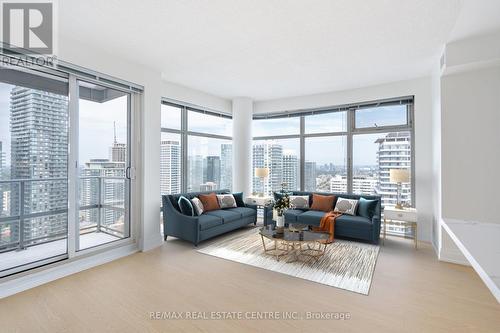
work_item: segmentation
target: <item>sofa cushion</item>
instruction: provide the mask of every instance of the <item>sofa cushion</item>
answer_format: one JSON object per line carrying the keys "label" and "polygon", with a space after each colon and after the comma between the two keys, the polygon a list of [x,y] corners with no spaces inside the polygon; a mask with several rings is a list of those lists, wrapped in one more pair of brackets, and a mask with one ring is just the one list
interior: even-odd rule
{"label": "sofa cushion", "polygon": [[205,212],[217,210],[221,209],[220,208],[219,203],[217,197],[215,193],[211,193],[209,194],[200,194],[198,197],[201,201],[203,205],[204,209]]}
{"label": "sofa cushion", "polygon": [[333,195],[321,195],[313,193],[312,196],[312,201],[311,210],[322,211],[327,212],[332,211],[334,206],[333,205],[334,202],[336,197]]}
{"label": "sofa cushion", "polygon": [[362,197],[361,197],[358,204],[358,210],[357,214],[360,216],[365,217],[369,219],[373,219],[372,218],[375,213],[377,207],[378,201],[379,200],[369,200]]}
{"label": "sofa cushion", "polygon": [[244,199],[243,196],[243,192],[236,192],[238,193],[233,193],[233,195],[235,199],[237,206],[238,207],[245,207]]}
{"label": "sofa cushion", "polygon": [[359,216],[342,215],[337,218],[335,223],[336,227],[337,228],[341,228],[362,229],[368,229],[372,227],[372,224],[369,218]]}
{"label": "sofa cushion", "polygon": [[340,212],[344,214],[352,215],[356,215],[357,208],[359,200],[355,199],[351,199],[340,197],[336,200],[336,205],[334,211],[336,212]]}
{"label": "sofa cushion", "polygon": [[286,223],[293,223],[297,222],[297,216],[305,212],[303,210],[291,209],[287,209],[284,213]]}
{"label": "sofa cushion", "polygon": [[198,217],[199,225],[200,230],[206,230],[216,226],[224,224],[223,223],[221,218],[213,215],[203,214]]}
{"label": "sofa cushion", "polygon": [[237,206],[234,196],[231,194],[216,194],[219,205],[220,208],[223,209],[232,208],[236,208]]}
{"label": "sofa cushion", "polygon": [[321,211],[309,210],[297,216],[297,222],[299,223],[311,225],[315,226],[319,226],[320,222],[322,218],[325,214],[325,212]]}
{"label": "sofa cushion", "polygon": [[187,198],[183,196],[180,196],[178,202],[178,204],[180,208],[182,214],[189,216],[194,216],[194,209],[192,204],[191,201]]}
{"label": "sofa cushion", "polygon": [[241,214],[227,210],[216,210],[212,211],[206,212],[207,215],[210,215],[215,216],[221,218],[223,223],[227,223],[235,221],[240,219],[241,218]]}
{"label": "sofa cushion", "polygon": [[236,208],[231,208],[226,210],[226,211],[233,212],[240,214],[240,217],[243,218],[249,217],[256,216],[256,210],[251,208],[243,207],[238,207]]}
{"label": "sofa cushion", "polygon": [[290,206],[297,209],[309,209],[310,205],[310,199],[308,195],[301,196],[297,196],[293,195],[289,197],[290,199]]}
{"label": "sofa cushion", "polygon": [[195,197],[191,199],[191,203],[192,203],[195,214],[198,216],[202,215],[204,211],[204,208],[202,203],[200,199],[196,197]]}

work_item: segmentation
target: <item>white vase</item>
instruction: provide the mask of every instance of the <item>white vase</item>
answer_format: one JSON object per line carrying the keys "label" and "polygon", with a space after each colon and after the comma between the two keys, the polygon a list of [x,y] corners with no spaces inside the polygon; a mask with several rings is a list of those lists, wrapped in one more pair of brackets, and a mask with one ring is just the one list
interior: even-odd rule
{"label": "white vase", "polygon": [[279,216],[279,214],[276,219],[276,227],[279,228],[283,228],[284,226],[284,217],[283,215]]}

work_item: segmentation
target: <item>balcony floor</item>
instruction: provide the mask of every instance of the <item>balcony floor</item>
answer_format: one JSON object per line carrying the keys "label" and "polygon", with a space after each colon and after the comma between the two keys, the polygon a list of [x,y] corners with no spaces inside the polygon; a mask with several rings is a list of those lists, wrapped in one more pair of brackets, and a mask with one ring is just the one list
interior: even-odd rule
{"label": "balcony floor", "polygon": [[[52,257],[61,255],[67,253],[67,240],[65,239],[55,241],[29,247],[25,250],[0,253],[0,271],[46,259]],[[121,238],[101,232],[98,233],[94,232],[86,234],[80,236],[80,249],[84,249],[118,240]]]}

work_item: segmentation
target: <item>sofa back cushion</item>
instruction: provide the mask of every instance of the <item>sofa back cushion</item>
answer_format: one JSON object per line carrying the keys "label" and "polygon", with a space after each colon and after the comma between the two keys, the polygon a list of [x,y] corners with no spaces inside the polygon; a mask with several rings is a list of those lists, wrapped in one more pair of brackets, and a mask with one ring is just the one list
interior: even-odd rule
{"label": "sofa back cushion", "polygon": [[220,208],[217,197],[215,193],[212,193],[208,194],[200,194],[198,197],[202,203],[204,208],[204,212],[212,211],[215,210],[219,210]]}
{"label": "sofa back cushion", "polygon": [[333,210],[333,204],[335,199],[335,195],[323,195],[315,194],[313,193],[312,197],[312,201],[311,210],[321,211],[328,212]]}
{"label": "sofa back cushion", "polygon": [[194,192],[181,193],[179,194],[165,195],[166,198],[171,202],[173,207],[178,211],[180,212],[180,208],[178,204],[178,199],[179,201],[180,196],[184,196],[190,200],[196,197],[199,197],[199,195],[204,194],[216,193],[217,194],[227,194],[231,192],[228,190],[216,190],[214,191]]}

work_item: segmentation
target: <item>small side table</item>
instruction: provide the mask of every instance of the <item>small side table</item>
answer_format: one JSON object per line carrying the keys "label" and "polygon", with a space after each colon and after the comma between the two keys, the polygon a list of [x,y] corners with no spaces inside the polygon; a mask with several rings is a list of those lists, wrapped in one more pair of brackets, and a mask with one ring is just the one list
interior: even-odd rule
{"label": "small side table", "polygon": [[[246,203],[255,205],[263,210],[263,225],[266,226],[272,222],[272,209],[273,197],[271,196],[250,196],[245,199]],[[271,222],[269,222],[269,219],[271,219]]]}
{"label": "small side table", "polygon": [[384,227],[383,244],[385,243],[387,226],[391,225],[395,226],[408,225],[413,229],[414,234],[415,250],[418,246],[417,231],[417,222],[418,214],[416,209],[414,208],[397,209],[392,206],[386,206],[384,209]]}

